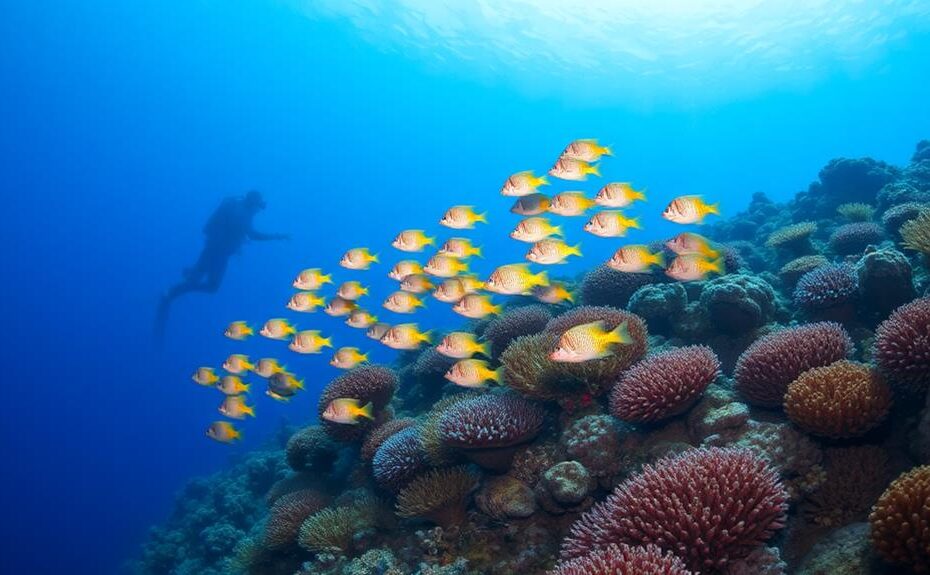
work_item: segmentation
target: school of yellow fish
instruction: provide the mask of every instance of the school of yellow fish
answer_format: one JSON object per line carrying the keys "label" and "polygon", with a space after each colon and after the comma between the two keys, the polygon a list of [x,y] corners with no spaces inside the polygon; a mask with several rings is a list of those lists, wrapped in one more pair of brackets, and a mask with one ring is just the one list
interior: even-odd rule
{"label": "school of yellow fish", "polygon": [[[598,209],[581,228],[599,238],[621,238],[642,227],[639,217],[631,217],[621,211],[646,200],[645,190],[635,190],[630,182],[606,182],[591,198],[583,191],[565,191],[549,197],[538,191],[550,181],[527,170],[508,176],[499,193],[516,198],[510,212],[523,217],[508,236],[530,245],[523,262],[500,265],[484,281],[469,272],[469,258],[482,256],[482,250],[467,237],[453,236],[439,243],[420,228],[399,231],[389,245],[402,252],[416,254],[432,247],[437,251],[422,262],[413,258],[397,262],[386,275],[397,282],[399,288],[386,296],[381,306],[392,313],[413,315],[424,306],[427,295],[452,306],[453,312],[473,320],[502,312],[500,304],[492,302],[492,294],[531,296],[547,305],[573,301],[573,296],[562,282],[550,281],[546,271],[533,272],[530,263],[544,266],[565,263],[570,257],[581,257],[581,244],[569,245],[562,225],[554,225],[545,214],[569,218],[587,215],[589,210]],[[320,268],[308,268],[299,272],[291,285],[297,290],[284,306],[294,312],[311,313],[320,308],[331,317],[344,317],[348,327],[365,330],[368,337],[394,350],[413,350],[433,343],[431,330],[422,330],[415,321],[388,325],[358,303],[370,290],[357,279],[341,283],[329,299],[317,293],[334,279]],[[266,396],[287,403],[305,384],[275,358],[263,358],[253,363],[247,355],[233,354],[222,364],[223,376],[211,367],[199,367],[192,377],[197,384],[218,389],[224,397],[217,410],[227,419],[240,420],[255,416],[254,407],[246,402],[251,387],[241,377],[252,372],[267,381]],[[723,271],[722,255],[712,242],[695,233],[682,232],[664,244],[676,256],[667,264],[662,249],[654,253],[646,244],[621,245],[605,264],[615,270],[628,273],[650,273],[656,265],[672,279],[692,282]],[[476,389],[501,380],[501,371],[475,355],[491,358],[488,343],[479,341],[473,333],[458,331],[446,334],[436,346],[438,353],[457,360],[444,377],[457,385]],[[600,321],[574,327],[563,334],[548,357],[557,362],[586,362],[609,356],[615,346],[631,343],[626,322],[609,331]],[[325,348],[335,348],[329,365],[349,370],[368,361],[368,354],[356,347],[337,347],[318,330],[300,330],[284,317],[267,320],[257,331],[261,337],[288,342],[289,350],[301,354],[322,354]],[[567,145],[547,175],[570,182],[586,182],[589,176],[600,177],[600,160],[613,152],[593,139],[578,139]],[[660,215],[675,224],[701,224],[707,215],[720,215],[718,205],[705,203],[699,195],[687,195],[674,198]],[[322,418],[349,426],[373,415],[371,404],[362,405],[354,398],[336,398],[325,408]],[[439,225],[459,232],[488,222],[486,214],[467,204],[450,207],[439,220]],[[379,263],[379,255],[365,246],[347,250],[338,263],[347,270],[364,271]],[[230,421],[221,420],[211,423],[205,435],[219,442],[230,443],[241,438],[241,431]],[[233,321],[225,330],[225,337],[242,342],[256,333],[245,321]]]}

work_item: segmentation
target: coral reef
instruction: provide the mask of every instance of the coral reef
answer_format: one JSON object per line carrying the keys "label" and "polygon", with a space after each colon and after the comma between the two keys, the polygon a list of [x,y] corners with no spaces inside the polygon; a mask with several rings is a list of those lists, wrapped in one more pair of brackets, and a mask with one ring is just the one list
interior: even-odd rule
{"label": "coral reef", "polygon": [[900,228],[906,223],[918,217],[922,212],[930,210],[930,203],[926,202],[908,202],[892,205],[882,216],[882,223],[887,231],[897,237],[900,237]]}
{"label": "coral reef", "polygon": [[756,276],[739,274],[731,274],[709,280],[701,289],[700,302],[707,315],[707,320],[719,331],[729,334],[741,334],[760,327],[773,319],[775,312],[775,292],[766,281]]}
{"label": "coral reef", "polygon": [[807,221],[789,225],[779,229],[771,233],[766,240],[765,245],[770,248],[783,250],[794,255],[804,255],[813,251],[813,246],[810,239],[811,235],[817,231],[817,223]]}
{"label": "coral reef", "polygon": [[306,518],[322,509],[328,502],[327,498],[315,490],[309,489],[290,493],[279,498],[270,509],[264,532],[263,542],[265,546],[273,548],[287,545],[295,542],[299,531]]}
{"label": "coral reef", "polygon": [[872,220],[875,210],[871,205],[859,202],[854,202],[839,205],[837,208],[837,213],[844,218],[852,222],[867,222]]}
{"label": "coral reef", "polygon": [[899,233],[902,239],[902,243],[905,248],[920,252],[925,255],[930,255],[930,210],[923,210],[915,218],[904,223],[899,229]]}
{"label": "coral reef", "polygon": [[835,253],[841,255],[857,254],[862,252],[867,246],[880,243],[884,235],[880,225],[870,222],[856,222],[843,225],[835,229],[829,239],[830,249]]}
{"label": "coral reef", "polygon": [[319,425],[313,425],[302,429],[291,436],[287,443],[285,451],[286,460],[291,469],[299,472],[312,470],[321,473],[326,473],[331,469],[337,455],[339,447]]}
{"label": "coral reef", "polygon": [[620,460],[617,456],[621,446],[621,436],[631,432],[611,417],[603,415],[590,415],[581,418],[572,423],[562,434],[560,441],[568,457],[581,463],[596,477],[609,477],[615,475],[619,472]]}
{"label": "coral reef", "polygon": [[636,546],[611,544],[588,555],[564,561],[558,565],[549,575],[690,575],[683,562],[672,554],[665,552],[656,545]]}
{"label": "coral reef", "polygon": [[486,479],[475,497],[476,504],[481,511],[491,517],[498,520],[505,520],[509,518],[525,518],[535,514],[537,507],[534,493],[531,487],[510,474]]}
{"label": "coral reef", "polygon": [[912,266],[906,256],[893,248],[887,248],[866,253],[856,265],[861,299],[870,303],[868,310],[872,316],[884,318],[894,309],[916,297],[916,292],[913,282]]}
{"label": "coral reef", "polygon": [[565,461],[557,464],[546,470],[542,477],[542,487],[549,496],[557,503],[564,506],[570,506],[582,503],[596,486],[595,480],[584,466],[576,461]]}
{"label": "coral reef", "polygon": [[812,524],[830,527],[838,527],[865,520],[872,506],[887,486],[891,479],[890,466],[887,455],[882,448],[872,445],[852,446],[826,450],[826,476],[824,481],[815,492],[810,495],[802,507],[802,510]]}
{"label": "coral reef", "polygon": [[878,328],[876,332],[874,357],[879,369],[892,385],[902,389],[922,392],[930,387],[930,296],[913,301],[897,309]]}
{"label": "coral reef", "polygon": [[930,466],[922,466],[911,470],[897,478],[880,497],[874,507],[869,519],[871,527],[871,541],[877,553],[888,562],[911,569],[915,572],[922,573],[930,571],[930,509],[927,503],[930,498]]}
{"label": "coral reef", "polygon": [[645,285],[663,280],[659,277],[644,273],[629,273],[617,271],[605,265],[601,265],[586,274],[579,288],[580,298],[582,303],[589,306],[610,306],[620,308],[625,307],[633,293]]}
{"label": "coral reef", "polygon": [[479,478],[465,467],[431,470],[416,478],[399,492],[396,503],[397,513],[400,517],[425,519],[445,528],[455,526],[465,522],[467,499],[477,484]]}
{"label": "coral reef", "polygon": [[643,318],[647,323],[651,332],[666,335],[670,334],[675,322],[683,312],[688,302],[687,292],[680,283],[660,283],[647,285],[638,289],[631,297],[628,304],[629,311]]}
{"label": "coral reef", "polygon": [[366,437],[360,449],[360,456],[363,460],[370,461],[373,459],[377,451],[386,440],[397,433],[415,425],[415,420],[408,418],[402,418],[388,421],[373,429]]}
{"label": "coral reef", "polygon": [[[384,410],[391,401],[398,382],[397,377],[393,370],[380,366],[362,366],[354,369],[330,382],[323,391],[318,402],[318,415],[322,419],[322,414],[333,400],[339,398],[349,398],[356,399],[363,405],[372,402],[375,414]],[[345,442],[360,440],[369,429],[375,425],[368,419],[352,425],[341,424],[323,420],[322,424],[327,433],[334,439]]]}
{"label": "coral reef", "polygon": [[515,338],[541,332],[552,317],[551,313],[546,307],[539,305],[529,305],[511,309],[489,322],[483,333],[483,338],[491,343],[491,355],[497,359]]}
{"label": "coral reef", "polygon": [[812,318],[820,320],[847,321],[855,314],[854,305],[858,296],[859,288],[857,275],[852,267],[844,264],[831,264],[820,266],[805,274],[799,279],[793,295],[795,304]]}
{"label": "coral reef", "polygon": [[382,444],[376,451],[372,461],[372,475],[379,486],[392,491],[397,491],[414,478],[420,471],[426,467],[426,456],[416,427],[409,427],[389,437]]}

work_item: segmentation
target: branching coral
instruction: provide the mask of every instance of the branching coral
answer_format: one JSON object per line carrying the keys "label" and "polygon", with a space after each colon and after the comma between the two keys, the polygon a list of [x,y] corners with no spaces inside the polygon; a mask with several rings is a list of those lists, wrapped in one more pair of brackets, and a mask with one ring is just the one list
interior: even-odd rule
{"label": "branching coral", "polygon": [[648,357],[625,373],[611,391],[610,400],[610,412],[619,419],[635,423],[653,422],[681,414],[691,407],[719,374],[719,362],[713,351],[705,346],[690,346]]}
{"label": "branching coral", "polygon": [[661,281],[661,278],[648,273],[629,273],[617,271],[605,265],[601,265],[585,275],[579,289],[582,303],[589,306],[613,306],[619,308],[625,307],[633,293],[642,286]]}
{"label": "branching coral", "polygon": [[[352,370],[347,373],[332,380],[325,388],[318,402],[318,413],[320,417],[332,401],[338,398],[348,398],[357,399],[362,405],[372,402],[375,414],[387,407],[393,396],[397,383],[397,377],[393,370],[380,366],[364,366]],[[354,424],[341,424],[323,420],[323,427],[329,435],[338,441],[359,441],[373,425],[370,420],[364,419]]]}
{"label": "branching coral", "polygon": [[858,296],[858,278],[852,266],[841,264],[829,264],[815,269],[803,275],[798,282],[793,296],[795,304],[809,315],[816,318],[841,321],[846,320],[855,312],[854,305]]}
{"label": "branching coral", "polygon": [[879,368],[892,385],[904,389],[922,392],[930,387],[930,297],[924,297],[907,304],[894,311],[878,328],[876,332],[874,357]]}
{"label": "branching coral", "polygon": [[752,404],[768,407],[777,407],[782,405],[784,395],[787,388],[801,373],[815,367],[824,366],[847,357],[853,351],[853,343],[844,329],[837,323],[821,322],[779,331],[763,337],[755,342],[742,354],[737,362],[734,374],[737,390]]}
{"label": "branching coral", "polygon": [[264,545],[271,548],[284,546],[295,542],[301,526],[306,518],[325,507],[328,499],[316,490],[308,489],[287,494],[279,498],[270,509],[264,532]]}
{"label": "branching coral", "polygon": [[846,438],[860,436],[880,424],[888,414],[892,401],[891,390],[878,374],[868,366],[843,360],[824,367],[814,368],[803,373],[789,386],[785,396],[785,410],[791,421],[807,432],[817,435],[834,438]]}
{"label": "branching coral", "polygon": [[464,466],[452,468],[430,470],[413,480],[397,495],[396,512],[400,517],[425,519],[445,528],[461,524],[465,521],[468,496],[478,483],[478,477]]}
{"label": "branching coral", "polygon": [[588,555],[560,562],[549,575],[691,575],[681,560],[671,553],[665,552],[656,545],[636,546],[611,544]]}
{"label": "branching coral", "polygon": [[814,249],[810,241],[810,237],[817,229],[817,224],[814,222],[801,222],[789,225],[772,232],[768,237],[765,243],[766,247],[783,249],[792,253],[803,254],[808,253]]}
{"label": "branching coral", "polygon": [[416,427],[410,427],[396,433],[385,440],[376,451],[372,461],[372,473],[376,481],[381,487],[393,491],[397,491],[416,476],[426,465],[426,458]]}
{"label": "branching coral", "polygon": [[746,556],[785,524],[788,497],[774,470],[762,459],[747,450],[711,448],[691,450],[646,466],[642,472],[622,484],[603,502],[597,505],[574,524],[562,547],[562,556],[566,559],[581,557],[612,544],[655,544],[683,559],[689,568],[702,572],[723,568],[732,561]]}
{"label": "branching coral", "polygon": [[287,462],[291,469],[299,472],[311,470],[325,474],[331,467],[337,455],[339,448],[321,426],[313,425],[299,430],[290,437],[287,443],[285,453]]}
{"label": "branching coral", "polygon": [[908,568],[917,573],[930,573],[930,487],[930,466],[920,466],[902,475],[894,481],[882,495],[876,503],[870,516],[871,536],[873,546],[880,556],[893,564]]}
{"label": "branching coral", "polygon": [[930,208],[921,212],[918,216],[902,225],[899,230],[905,248],[921,252],[926,255],[930,255]]}
{"label": "branching coral", "polygon": [[869,204],[857,202],[842,204],[837,207],[837,213],[846,219],[852,222],[866,222],[871,221],[874,215],[874,208]]}
{"label": "branching coral", "polygon": [[530,305],[510,309],[490,322],[485,329],[482,337],[491,343],[491,353],[494,358],[498,358],[515,338],[541,332],[552,317],[551,313],[546,307],[539,305]]}
{"label": "branching coral", "polygon": [[805,515],[811,523],[822,526],[837,527],[865,519],[874,503],[887,486],[891,478],[888,458],[885,450],[880,447],[867,445],[829,449],[826,454],[827,470],[825,482],[815,492],[810,495],[802,508]]}
{"label": "branching coral", "polygon": [[859,254],[869,245],[880,243],[883,237],[882,228],[877,224],[870,222],[856,222],[840,226],[832,233],[829,239],[829,246],[834,253],[842,255]]}
{"label": "branching coral", "polygon": [[366,437],[360,449],[360,457],[366,461],[371,461],[378,449],[388,438],[401,431],[415,425],[415,420],[408,418],[401,418],[388,421],[372,430]]}

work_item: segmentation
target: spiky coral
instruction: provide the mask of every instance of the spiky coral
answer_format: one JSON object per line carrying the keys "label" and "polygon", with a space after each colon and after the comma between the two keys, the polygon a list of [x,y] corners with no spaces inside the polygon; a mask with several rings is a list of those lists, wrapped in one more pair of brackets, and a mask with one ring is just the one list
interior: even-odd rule
{"label": "spiky coral", "polygon": [[902,225],[899,230],[905,248],[921,252],[926,255],[930,255],[930,209],[922,211],[918,216]]}
{"label": "spiky coral", "polygon": [[562,556],[566,559],[581,557],[611,544],[655,544],[683,559],[689,568],[703,572],[723,568],[732,561],[746,556],[785,524],[787,495],[775,472],[765,461],[748,450],[712,448],[691,450],[659,461],[617,487],[612,495],[583,515],[573,526],[562,547]]}
{"label": "spiky coral", "polygon": [[423,449],[429,463],[434,466],[448,465],[456,459],[456,451],[444,443],[439,428],[439,422],[448,409],[464,401],[478,396],[476,393],[462,392],[450,395],[436,402],[423,418],[418,428]]}
{"label": "spiky coral", "polygon": [[829,244],[831,249],[835,254],[845,255],[861,253],[868,245],[880,243],[883,237],[882,228],[877,224],[870,222],[856,222],[840,226],[830,235]]}
{"label": "spiky coral", "polygon": [[555,363],[548,358],[558,340],[554,334],[543,333],[520,337],[513,341],[500,357],[504,370],[504,382],[510,388],[528,398],[543,401],[556,401],[563,397],[583,393],[585,388],[582,382],[576,380],[564,381],[557,377]]}
{"label": "spiky coral", "polygon": [[875,210],[871,205],[864,203],[859,203],[858,202],[842,204],[837,207],[837,213],[851,222],[866,222],[872,220]]}
{"label": "spiky coral", "polygon": [[298,535],[298,542],[302,548],[315,553],[325,553],[329,552],[346,553],[351,547],[353,538],[357,531],[369,528],[374,525],[373,517],[360,505],[347,505],[343,506],[326,508],[308,517],[300,527]]}
{"label": "spiky coral", "polygon": [[930,203],[916,202],[906,202],[904,203],[895,205],[889,208],[882,216],[882,222],[885,227],[890,233],[900,235],[900,229],[905,223],[918,217],[923,211],[930,211]]}
{"label": "spiky coral", "polygon": [[288,465],[297,472],[311,470],[324,473],[330,469],[337,455],[338,447],[321,426],[313,425],[299,430],[290,437],[287,443],[285,453]]}
{"label": "spiky coral", "polygon": [[684,563],[672,553],[664,552],[656,545],[637,546],[611,544],[588,555],[560,562],[548,575],[691,575],[691,571],[687,570]]}
{"label": "spiky coral", "polygon": [[875,359],[880,370],[893,386],[920,392],[930,387],[930,297],[924,297],[907,304],[894,311],[877,329],[875,341]]}
{"label": "spiky coral", "polygon": [[853,306],[858,295],[858,279],[853,267],[842,264],[829,264],[815,269],[803,275],[798,282],[793,296],[795,304],[809,315],[821,319],[842,320],[849,319],[850,314],[855,312]]}
{"label": "spiky coral", "polygon": [[768,407],[777,407],[782,405],[784,395],[787,388],[800,374],[809,369],[826,365],[845,358],[853,349],[853,344],[843,327],[836,323],[822,322],[779,331],[763,337],[755,342],[739,357],[734,373],[737,390],[752,404]]}
{"label": "spiky coral", "polygon": [[274,504],[270,510],[264,533],[264,545],[270,548],[281,547],[295,542],[301,526],[306,518],[323,508],[327,503],[327,498],[318,491],[311,489],[307,489],[290,493],[279,498]]}
{"label": "spiky coral", "polygon": [[882,495],[874,507],[869,519],[871,527],[871,539],[874,548],[884,559],[896,565],[908,568],[917,573],[930,573],[930,504],[930,466],[920,466],[902,475],[894,481]]}
{"label": "spiky coral", "polygon": [[376,451],[372,461],[372,472],[376,481],[381,487],[396,492],[417,475],[426,465],[426,459],[416,427],[409,427],[394,434],[386,439]]}
{"label": "spiky coral", "polygon": [[817,224],[813,222],[801,222],[789,225],[772,232],[768,237],[765,244],[767,247],[783,249],[795,253],[807,253],[813,249],[810,241],[810,237],[817,229]]}
{"label": "spiky coral", "polygon": [[366,461],[371,461],[378,449],[388,438],[401,431],[415,425],[415,420],[408,418],[401,418],[388,421],[372,430],[366,437],[360,449],[360,457]]}
{"label": "spiky coral", "polygon": [[830,262],[826,257],[819,255],[809,255],[797,258],[788,262],[781,267],[779,274],[786,282],[793,283],[806,273]]}
{"label": "spiky coral", "polygon": [[[362,405],[372,402],[375,414],[381,412],[390,402],[397,385],[397,377],[393,370],[380,366],[363,366],[352,370],[332,380],[325,388],[318,402],[318,415],[322,419],[322,415],[330,403],[337,398],[350,398],[358,400]],[[323,427],[329,435],[338,441],[359,441],[373,425],[369,419],[363,419],[355,424],[341,424],[323,420]]]}
{"label": "spiky coral", "polygon": [[824,367],[814,368],[803,373],[789,386],[784,399],[785,410],[791,421],[807,432],[817,435],[834,438],[846,438],[860,436],[880,424],[888,414],[892,400],[890,389],[878,374],[868,366],[844,360]]}
{"label": "spiky coral", "polygon": [[891,478],[888,456],[882,447],[865,445],[830,449],[826,452],[827,472],[825,481],[816,491],[809,496],[802,509],[809,521],[817,525],[837,527],[865,519],[874,503],[887,486]]}
{"label": "spiky coral", "polygon": [[601,265],[585,275],[579,289],[582,303],[589,306],[604,306],[625,307],[633,293],[642,286],[662,280],[651,274],[619,272],[605,265]]}
{"label": "spiky coral", "polygon": [[413,480],[397,495],[396,512],[400,517],[425,519],[446,528],[461,524],[465,519],[468,496],[477,485],[478,477],[463,466],[452,468],[431,470]]}
{"label": "spiky coral", "polygon": [[705,346],[691,346],[666,352],[646,358],[625,373],[613,389],[610,396],[610,412],[621,420],[637,423],[653,422],[681,414],[693,405],[707,387],[719,374],[719,361],[712,350]]}
{"label": "spiky coral", "polygon": [[487,468],[498,470],[507,469],[517,446],[531,440],[539,433],[544,420],[545,412],[539,404],[515,395],[503,395],[485,395],[464,401],[448,409],[439,421],[439,431],[443,441],[446,445],[463,450],[471,460]]}
{"label": "spiky coral", "polygon": [[496,358],[500,356],[513,340],[519,337],[541,332],[552,317],[551,313],[546,307],[539,305],[530,305],[511,309],[491,321],[484,330],[483,337],[491,343],[491,355]]}

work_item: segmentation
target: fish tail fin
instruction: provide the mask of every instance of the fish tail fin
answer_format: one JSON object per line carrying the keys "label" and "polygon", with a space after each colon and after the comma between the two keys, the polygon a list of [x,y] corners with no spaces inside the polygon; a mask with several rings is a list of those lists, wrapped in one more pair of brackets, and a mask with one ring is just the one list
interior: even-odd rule
{"label": "fish tail fin", "polygon": [[459,262],[458,266],[458,270],[461,272],[465,273],[469,273],[469,266],[467,262]]}
{"label": "fish tail fin", "polygon": [[557,236],[565,238],[564,233],[561,226],[560,225],[556,225],[551,227],[550,233]]}
{"label": "fish tail fin", "polygon": [[704,209],[704,214],[709,214],[720,215],[719,203],[715,203],[713,204],[705,204]]}
{"label": "fish tail fin", "polygon": [[332,339],[331,337],[321,338],[321,347],[328,347],[333,348]]}
{"label": "fish tail fin", "polygon": [[489,304],[489,313],[497,315],[501,314],[502,310],[502,305],[500,304],[495,305],[493,304]]}
{"label": "fish tail fin", "polygon": [[332,274],[324,274],[320,279],[320,283],[323,284],[329,283],[333,283]]}
{"label": "fish tail fin", "polygon": [[370,402],[360,408],[358,414],[369,419],[374,419],[373,410],[373,404],[374,403]]}
{"label": "fish tail fin", "polygon": [[615,155],[614,154],[610,146],[608,145],[609,146],[604,146],[600,147],[600,152],[604,155],[611,156]]}
{"label": "fish tail fin", "polygon": [[490,346],[490,342],[483,342],[485,343],[476,344],[475,351],[484,355],[490,358],[491,356]]}
{"label": "fish tail fin", "polygon": [[601,176],[601,175],[598,164],[590,164],[584,171],[589,174],[599,177]]}
{"label": "fish tail fin", "polygon": [[428,330],[425,332],[419,333],[417,339],[422,342],[429,344],[433,343],[432,342],[432,330]]}
{"label": "fish tail fin", "polygon": [[535,186],[549,185],[550,182],[549,182],[548,178],[544,175],[535,178]]}
{"label": "fish tail fin", "polygon": [[476,246],[471,250],[471,254],[477,257],[481,258],[485,257],[483,255],[482,249],[480,246]]}
{"label": "fish tail fin", "polygon": [[233,440],[241,440],[243,436],[243,435],[242,431],[234,428],[230,428],[230,435]]}
{"label": "fish tail fin", "polygon": [[493,381],[500,385],[503,385],[503,377],[504,367],[502,366],[494,370],[491,370],[490,377]]}
{"label": "fish tail fin", "polygon": [[369,290],[368,287],[363,286],[361,287],[360,288],[359,293],[362,295],[367,295],[369,294]]}
{"label": "fish tail fin", "polygon": [[373,263],[380,263],[379,256],[379,254],[373,254],[369,257],[369,261]]}
{"label": "fish tail fin", "polygon": [[243,334],[246,335],[254,335],[254,329],[246,324],[244,326]]}
{"label": "fish tail fin", "polygon": [[243,403],[242,412],[250,416],[255,417],[254,406],[251,406],[245,405]]}
{"label": "fish tail fin", "polygon": [[369,362],[369,355],[368,353],[364,353],[359,355],[359,362]]}
{"label": "fish tail fin", "polygon": [[608,334],[606,342],[613,343],[630,343],[632,340],[628,328],[628,321],[624,321]]}
{"label": "fish tail fin", "polygon": [[426,308],[426,304],[424,300],[420,299],[416,299],[415,301],[414,299],[414,306],[415,308],[420,307]]}
{"label": "fish tail fin", "polygon": [[574,246],[569,247],[568,251],[569,255],[575,255],[581,257],[582,255],[581,248],[581,243],[579,243]]}
{"label": "fish tail fin", "polygon": [[725,263],[724,258],[721,257],[711,261],[708,261],[706,265],[706,269],[711,272],[722,275]]}
{"label": "fish tail fin", "polygon": [[487,212],[483,212],[479,214],[475,214],[474,218],[476,223],[477,222],[488,223],[487,220]]}
{"label": "fish tail fin", "polygon": [[549,284],[548,273],[544,270],[532,277],[534,285],[545,286]]}
{"label": "fish tail fin", "polygon": [[636,200],[647,201],[646,193],[648,189],[644,187],[643,189],[638,191],[636,190],[631,190],[631,196],[630,194],[631,199]]}
{"label": "fish tail fin", "polygon": [[243,393],[249,393],[250,391],[251,384],[244,384],[243,383],[242,388]]}
{"label": "fish tail fin", "polygon": [[628,227],[635,229],[643,229],[639,219],[638,217],[634,217],[632,218],[628,218],[627,223]]}
{"label": "fish tail fin", "polygon": [[654,254],[652,254],[649,260],[653,264],[664,268],[666,264],[664,251],[659,251]]}
{"label": "fish tail fin", "polygon": [[565,290],[566,298],[569,302],[574,303],[574,296],[571,291],[567,290]]}
{"label": "fish tail fin", "polygon": [[435,243],[436,237],[424,236],[424,245],[435,245]]}

